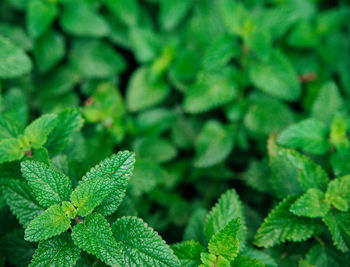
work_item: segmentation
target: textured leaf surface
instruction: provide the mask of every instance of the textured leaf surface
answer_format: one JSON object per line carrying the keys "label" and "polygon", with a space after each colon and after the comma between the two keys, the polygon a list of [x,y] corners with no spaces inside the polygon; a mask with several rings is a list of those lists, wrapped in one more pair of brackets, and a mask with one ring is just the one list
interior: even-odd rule
{"label": "textured leaf surface", "polygon": [[292,65],[286,56],[279,52],[273,52],[267,63],[260,63],[253,65],[250,71],[250,76],[254,85],[265,92],[282,99],[292,101],[297,100],[300,96],[301,92],[301,88],[295,71]]}
{"label": "textured leaf surface", "polygon": [[58,235],[67,230],[70,226],[70,219],[66,215],[64,211],[61,206],[54,204],[44,212],[31,221],[25,231],[25,239],[29,241],[35,242],[36,241],[45,240],[53,236]]}
{"label": "textured leaf surface", "polygon": [[112,226],[112,230],[119,247],[122,251],[122,266],[178,266],[179,264],[178,260],[170,248],[153,229],[147,226],[142,220],[135,217],[124,217],[117,220]]}
{"label": "textured leaf surface", "polygon": [[70,108],[63,111],[58,114],[58,121],[57,125],[51,133],[48,138],[46,145],[51,154],[56,154],[63,150],[70,141],[71,139],[71,135],[75,132],[79,131],[83,125],[83,121],[80,110],[76,108]]}
{"label": "textured leaf surface", "polygon": [[326,193],[326,198],[333,206],[339,210],[343,211],[347,211],[349,209],[350,195],[350,176],[348,175],[343,177],[332,180],[328,185],[328,187]]}
{"label": "textured leaf surface", "polygon": [[54,204],[59,204],[63,201],[68,199],[72,191],[72,187],[70,179],[62,173],[56,170],[49,168],[47,165],[40,162],[32,161],[25,161],[21,163],[21,170],[29,185],[35,194],[40,204],[44,207],[49,207]]}
{"label": "textured leaf surface", "polygon": [[24,135],[29,139],[30,143],[33,148],[38,148],[45,144],[46,141],[48,136],[57,124],[57,115],[53,114],[45,114],[32,122],[31,124],[27,126],[24,132]]}
{"label": "textured leaf surface", "polygon": [[231,265],[231,267],[263,267],[265,266],[262,261],[256,259],[250,258],[246,256],[238,256]]}
{"label": "textured leaf surface", "polygon": [[200,243],[199,243],[195,241],[185,241],[183,242],[174,244],[171,247],[175,254],[178,258],[180,261],[180,265],[184,267],[195,267],[199,266],[201,262],[200,259],[200,254],[207,251],[206,250]]}
{"label": "textured leaf surface", "polygon": [[113,266],[122,266],[122,257],[119,246],[115,240],[110,226],[106,219],[101,215],[97,213],[93,213],[85,218],[84,222],[73,227],[72,238],[75,244],[87,252],[96,256],[102,261],[107,264]]}
{"label": "textured leaf surface", "polygon": [[215,266],[222,267],[227,267],[231,266],[229,261],[225,258],[221,256],[216,256],[212,254],[206,253],[201,253],[201,258],[202,264],[198,267],[217,267]]}
{"label": "textured leaf surface", "polygon": [[278,144],[292,148],[301,149],[305,152],[316,154],[321,154],[325,153],[328,149],[329,145],[328,146],[327,133],[328,133],[327,129],[323,123],[317,120],[313,119],[307,119],[289,127],[280,134],[277,140]]}
{"label": "textured leaf surface", "polygon": [[71,201],[77,208],[78,214],[81,216],[85,216],[92,212],[94,208],[102,202],[105,197],[109,195],[114,187],[115,183],[112,179],[101,177],[95,179],[87,180],[80,184],[73,192],[70,197]]}
{"label": "textured leaf surface", "polygon": [[84,182],[86,180],[96,179],[102,177],[110,179],[114,181],[113,189],[111,187],[111,192],[102,202],[95,210],[99,212],[104,215],[108,215],[114,212],[118,207],[122,201],[124,197],[127,186],[128,180],[132,173],[133,167],[135,162],[135,158],[134,153],[127,151],[121,151],[116,154],[106,159],[99,164],[95,167],[90,170],[83,178]]}
{"label": "textured leaf surface", "polygon": [[30,58],[26,55],[24,51],[16,46],[6,38],[0,35],[0,78],[12,78],[23,75],[31,71],[32,65]]}
{"label": "textured leaf surface", "polygon": [[0,163],[9,162],[16,160],[20,160],[23,156],[24,154],[24,150],[21,143],[19,139],[13,138],[5,138],[0,141]]}
{"label": "textured leaf surface", "polygon": [[312,220],[307,218],[302,218],[295,215],[289,212],[290,207],[295,201],[298,198],[294,196],[289,196],[283,200],[270,212],[268,216],[258,230],[255,237],[255,241],[256,245],[264,247],[270,247],[279,243],[287,241],[292,241],[297,242],[306,240],[312,236],[315,230],[315,226]]}
{"label": "textured leaf surface", "polygon": [[80,252],[80,248],[75,245],[71,238],[69,233],[64,233],[60,235],[41,242],[36,250],[30,265],[30,267],[59,266],[74,266],[79,256]]}
{"label": "textured leaf surface", "polygon": [[197,139],[195,147],[196,147],[196,155],[194,165],[201,168],[211,166],[217,164],[226,159],[231,152],[233,148],[234,144],[234,137],[231,129],[223,125],[217,121],[208,121],[203,127]]}
{"label": "textured leaf surface", "polygon": [[350,212],[342,212],[335,210],[334,210],[330,212],[323,218],[323,220],[327,226],[331,233],[334,244],[337,248],[343,252],[348,252],[350,249]]}
{"label": "textured leaf surface", "polygon": [[212,236],[210,240],[208,245],[208,249],[210,253],[218,256],[220,255],[224,257],[229,261],[231,261],[237,256],[239,248],[238,234],[240,227],[239,218],[235,218],[230,222],[222,229]]}
{"label": "textured leaf surface", "polygon": [[4,186],[3,193],[7,203],[9,206],[11,211],[18,219],[21,224],[25,227],[36,217],[44,211],[44,210],[39,204],[35,198],[33,193],[25,181],[17,180],[13,179],[9,179]]}
{"label": "textured leaf surface", "polygon": [[323,192],[318,189],[312,189],[309,189],[306,193],[296,200],[296,202],[292,204],[291,209],[290,207],[290,212],[298,216],[311,217],[309,218],[318,217],[322,217],[326,215],[330,208],[330,205],[325,201],[325,197]]}
{"label": "textured leaf surface", "polygon": [[219,232],[221,230],[227,225],[234,219],[239,218],[242,225],[238,235],[239,240],[243,247],[245,239],[245,219],[241,202],[235,190],[229,190],[220,197],[216,205],[212,209],[207,218],[205,230],[206,232],[207,240],[210,240],[212,236]]}

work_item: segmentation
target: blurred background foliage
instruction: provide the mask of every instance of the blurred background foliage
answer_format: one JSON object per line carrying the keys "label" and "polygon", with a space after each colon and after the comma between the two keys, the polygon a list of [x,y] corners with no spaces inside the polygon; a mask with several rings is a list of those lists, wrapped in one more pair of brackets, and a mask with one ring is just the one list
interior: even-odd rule
{"label": "blurred background foliage", "polygon": [[[229,188],[235,188],[244,204],[251,239],[269,210],[278,200],[294,191],[280,178],[269,174],[267,143],[268,137],[305,118],[312,117],[324,122],[326,135],[335,114],[341,114],[347,126],[350,122],[347,114],[350,90],[350,6],[348,1],[306,0],[112,0],[1,0],[0,5],[0,49],[1,115],[18,121],[22,128],[41,114],[61,111],[68,107],[80,106],[85,122],[82,132],[76,132],[64,152],[54,156],[52,160],[64,167],[71,177],[79,177],[91,167],[114,152],[124,149],[135,150],[137,161],[126,199],[117,215],[138,215],[151,225],[170,243],[182,240],[188,222],[193,223],[215,202],[219,195]],[[348,161],[339,165],[339,158],[349,155],[349,148],[341,155],[330,148],[327,140],[317,151],[305,149],[315,161],[323,165],[332,174],[346,173],[350,168]],[[1,219],[6,219],[5,227],[14,228],[16,223],[0,197],[2,209]],[[1,49],[13,51],[16,64],[4,66],[5,56]],[[17,162],[5,165],[15,167]],[[10,175],[20,175],[17,170]],[[293,247],[295,253],[302,249]],[[2,226],[1,234],[6,232]]]}

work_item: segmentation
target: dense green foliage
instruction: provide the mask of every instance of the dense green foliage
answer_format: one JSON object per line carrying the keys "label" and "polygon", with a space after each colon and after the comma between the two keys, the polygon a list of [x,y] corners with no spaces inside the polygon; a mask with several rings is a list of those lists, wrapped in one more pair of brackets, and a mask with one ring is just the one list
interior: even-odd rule
{"label": "dense green foliage", "polygon": [[290,267],[350,267],[350,109],[350,3],[346,0],[78,0],[0,0],[0,266],[113,266]]}

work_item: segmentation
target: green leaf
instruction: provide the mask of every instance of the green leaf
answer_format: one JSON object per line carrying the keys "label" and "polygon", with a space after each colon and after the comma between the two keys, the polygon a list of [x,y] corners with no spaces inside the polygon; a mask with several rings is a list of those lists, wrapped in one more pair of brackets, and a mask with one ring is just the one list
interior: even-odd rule
{"label": "green leaf", "polygon": [[255,236],[255,244],[261,247],[269,247],[273,246],[282,242],[290,241],[297,242],[304,241],[311,237],[314,233],[315,229],[315,224],[311,219],[307,218],[302,218],[295,215],[289,212],[290,207],[295,201],[298,198],[294,196],[289,196],[280,202],[269,214],[265,219],[263,223],[258,230]]}
{"label": "green leaf", "polygon": [[72,191],[72,185],[70,180],[67,176],[60,172],[56,170],[49,168],[47,165],[40,162],[32,161],[25,161],[21,163],[21,170],[23,175],[26,179],[29,185],[35,194],[40,204],[45,208],[49,207],[54,204],[59,204],[63,201],[68,199]]}
{"label": "green leaf", "polygon": [[327,246],[323,246],[319,244],[314,246],[313,246],[306,256],[306,258],[309,263],[314,265],[318,267],[339,267],[348,266],[350,263],[349,256],[337,250],[333,247]]}
{"label": "green leaf", "polygon": [[60,235],[41,242],[36,250],[30,265],[30,267],[59,266],[74,266],[79,257],[80,252],[80,248],[77,247],[72,240],[69,233],[64,233]]}
{"label": "green leaf", "polygon": [[336,208],[341,211],[346,211],[349,209],[350,195],[350,176],[348,175],[332,180],[328,185],[328,187],[326,193],[326,199]]}
{"label": "green leaf", "polygon": [[311,188],[303,195],[295,201],[292,205],[289,211],[298,216],[308,217],[312,218],[317,217],[322,217],[326,215],[330,209],[330,207],[329,203],[325,201],[325,196],[323,192],[318,189],[312,188]]}
{"label": "green leaf", "polygon": [[176,0],[172,1],[160,1],[160,6],[159,21],[162,28],[163,29],[167,31],[170,31],[176,28],[179,24],[184,18],[189,11],[193,3],[193,1],[191,0],[187,1]]}
{"label": "green leaf", "polygon": [[292,148],[301,149],[305,152],[316,154],[324,154],[328,150],[329,146],[327,137],[328,131],[323,123],[315,119],[307,119],[295,124],[290,126],[280,134],[277,140],[278,144]]}
{"label": "green leaf", "polygon": [[234,142],[233,129],[223,125],[218,121],[212,120],[208,120],[204,125],[200,133],[197,138],[195,146],[196,150],[195,162],[194,163],[195,167],[203,168],[212,166],[217,164],[221,162],[227,158],[231,152],[234,146]]}
{"label": "green leaf", "polygon": [[327,226],[331,233],[334,244],[338,249],[345,253],[349,251],[350,249],[350,212],[342,212],[335,210],[334,210],[330,212],[323,218],[323,220]]}
{"label": "green leaf", "polygon": [[228,260],[221,256],[218,256],[218,257],[212,254],[206,253],[202,252],[204,253],[201,253],[201,258],[202,264],[198,267],[229,267],[231,266]]}
{"label": "green leaf", "polygon": [[207,251],[206,250],[200,243],[192,240],[190,241],[186,241],[174,244],[171,247],[174,252],[175,256],[177,256],[180,261],[180,265],[182,266],[191,267],[195,267],[199,266],[201,262],[200,258],[200,254]]}
{"label": "green leaf", "polygon": [[25,227],[36,217],[44,211],[44,210],[39,204],[35,198],[34,194],[30,189],[26,182],[21,180],[9,179],[4,186],[3,193],[7,204],[10,208],[11,212],[16,216],[20,223]]}
{"label": "green leaf", "polygon": [[134,153],[127,151],[120,151],[100,163],[93,168],[83,177],[83,181],[97,179],[100,177],[113,180],[113,187],[111,187],[111,192],[102,202],[95,210],[99,212],[104,215],[109,215],[113,213],[118,207],[124,198],[129,178],[131,175],[133,170],[133,166],[135,162],[135,157]]}
{"label": "green leaf", "polygon": [[82,128],[84,121],[81,115],[81,111],[77,108],[69,108],[59,113],[57,119],[58,121],[56,126],[53,130],[49,136],[47,141],[45,145],[49,151],[53,154],[57,154],[63,150],[68,144],[71,140],[72,134],[78,131]]}
{"label": "green leaf", "polygon": [[6,38],[0,35],[0,63],[1,61],[0,70],[0,79],[9,78],[14,78],[26,74],[30,72],[32,68],[32,63],[28,55],[21,49],[15,45]]}
{"label": "green leaf", "polygon": [[155,82],[151,82],[148,76],[148,69],[143,67],[136,70],[132,75],[129,81],[126,94],[126,102],[128,109],[132,112],[139,111],[151,107],[164,101],[168,96],[170,92],[170,89],[167,84],[162,80]]}
{"label": "green leaf", "polygon": [[262,261],[245,256],[239,255],[234,261],[231,265],[231,267],[263,267],[265,266]]}
{"label": "green leaf", "polygon": [[136,139],[133,146],[134,150],[138,157],[150,160],[157,163],[164,163],[169,161],[175,158],[177,154],[177,150],[175,146],[168,141],[167,139],[155,137],[146,137],[148,136],[142,138]]}
{"label": "green leaf", "polygon": [[20,160],[23,156],[25,151],[24,150],[22,146],[22,144],[20,140],[15,138],[6,138],[1,140],[0,141],[0,163],[9,162],[17,160]]}
{"label": "green leaf", "polygon": [[287,57],[280,52],[274,51],[267,62],[262,62],[252,65],[250,72],[250,76],[252,81],[255,86],[263,91],[281,99],[289,101],[294,101],[300,98],[301,92],[301,88],[295,71],[292,64],[290,62]]}
{"label": "green leaf", "polygon": [[44,145],[47,140],[48,136],[57,124],[57,115],[53,114],[46,114],[42,116],[35,120],[25,128],[24,135],[28,139],[30,143],[33,148],[38,148]]}
{"label": "green leaf", "polygon": [[178,266],[179,264],[178,260],[171,250],[156,232],[141,220],[135,217],[124,217],[117,220],[112,226],[112,230],[122,255],[122,266]]}
{"label": "green leaf", "polygon": [[210,240],[212,237],[214,235],[224,228],[234,219],[239,218],[242,226],[239,231],[238,237],[241,245],[243,248],[245,241],[245,234],[246,228],[245,223],[245,219],[241,202],[235,190],[231,189],[222,194],[216,204],[208,215],[207,217],[205,229],[207,240]]}
{"label": "green leaf", "polygon": [[72,0],[68,1],[65,1],[62,15],[60,18],[60,24],[63,30],[68,33],[74,35],[84,37],[101,37],[106,36],[109,32],[109,28],[103,17],[97,12],[93,8],[89,3],[83,0]]}
{"label": "green leaf", "polygon": [[60,205],[54,204],[43,213],[38,216],[30,222],[25,231],[25,240],[33,242],[44,240],[49,238],[60,234],[65,231],[69,228],[71,223],[69,218],[66,216],[65,212]]}
{"label": "green leaf", "polygon": [[138,19],[140,15],[139,12],[139,5],[137,0],[121,0],[117,1],[111,0],[103,0],[105,4],[114,15],[116,17],[121,21],[129,26],[131,26],[136,25],[139,19]]}
{"label": "green leaf", "polygon": [[6,91],[3,95],[2,104],[1,102],[2,115],[11,121],[12,126],[16,128],[19,127],[18,130],[21,130],[17,133],[22,133],[22,129],[26,126],[28,121],[29,111],[28,102],[25,90],[19,88],[13,87]]}
{"label": "green leaf", "polygon": [[44,73],[51,69],[64,57],[65,53],[65,46],[64,39],[62,35],[58,33],[53,31],[49,31],[49,32],[45,34],[36,41],[33,52],[37,67],[37,68],[40,73]]}
{"label": "green leaf", "polygon": [[237,256],[239,249],[238,233],[240,229],[241,225],[239,221],[239,218],[235,218],[230,221],[227,225],[212,236],[209,242],[208,247],[209,253],[219,256],[225,257],[229,261],[231,261]]}
{"label": "green leaf", "polygon": [[236,97],[238,92],[237,87],[233,81],[232,69],[227,70],[223,69],[220,73],[202,73],[199,77],[198,81],[194,85],[190,87],[185,96],[183,105],[185,111],[193,114],[206,112],[212,109],[223,106],[231,101]]}
{"label": "green leaf", "polygon": [[77,207],[78,215],[82,216],[86,216],[93,211],[95,207],[102,203],[104,198],[110,194],[115,186],[114,180],[108,178],[102,177],[97,177],[99,178],[87,180],[81,183],[72,193],[70,198],[72,203]]}
{"label": "green leaf", "polygon": [[312,117],[324,122],[327,125],[329,125],[333,117],[336,113],[344,108],[344,103],[337,86],[335,83],[330,81],[326,83],[321,87],[319,92],[312,106]]}
{"label": "green leaf", "polygon": [[206,217],[208,216],[208,212],[203,209],[199,209],[194,212],[189,220],[185,229],[183,239],[186,240],[193,240],[198,242],[202,244],[202,245],[206,244],[205,225]]}
{"label": "green leaf", "polygon": [[103,262],[109,265],[114,266],[122,266],[123,258],[122,260],[123,255],[121,253],[120,248],[115,240],[110,226],[106,219],[101,215],[97,213],[93,213],[86,217],[83,223],[74,226],[72,232],[72,238],[75,244],[79,247],[87,252],[96,256]]}
{"label": "green leaf", "polygon": [[14,121],[11,120],[7,118],[1,117],[0,118],[0,140],[2,139],[9,138],[13,138],[17,137],[20,131],[20,125]]}
{"label": "green leaf", "polygon": [[27,9],[27,15],[26,19],[28,31],[31,36],[35,39],[40,36],[49,29],[54,20],[57,16],[59,11],[55,3],[43,0],[30,0]]}

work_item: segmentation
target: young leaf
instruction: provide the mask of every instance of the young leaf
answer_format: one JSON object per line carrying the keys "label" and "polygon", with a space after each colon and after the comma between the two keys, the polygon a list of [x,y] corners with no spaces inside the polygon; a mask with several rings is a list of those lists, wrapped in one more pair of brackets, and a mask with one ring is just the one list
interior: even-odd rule
{"label": "young leaf", "polygon": [[86,180],[79,185],[72,193],[70,198],[72,202],[77,208],[78,215],[82,216],[86,216],[94,210],[94,208],[100,204],[106,196],[108,196],[111,192],[115,193],[111,190],[115,187],[115,182],[111,179],[103,177],[99,177],[95,179]]}
{"label": "young leaf", "polygon": [[58,266],[74,266],[79,257],[80,252],[80,248],[75,245],[71,238],[69,233],[64,233],[60,235],[41,242],[36,250],[30,265],[30,267]]}
{"label": "young leaf", "polygon": [[174,252],[175,256],[177,256],[180,261],[180,265],[182,266],[191,267],[195,267],[199,266],[201,262],[200,257],[201,253],[207,252],[206,251],[206,249],[199,243],[195,241],[191,240],[192,241],[186,241],[172,245],[171,247]]}
{"label": "young leaf", "polygon": [[33,121],[30,125],[27,126],[24,132],[24,136],[28,138],[30,143],[33,148],[38,148],[44,145],[46,141],[48,136],[57,124],[57,115],[53,114],[46,114]]}
{"label": "young leaf", "polygon": [[99,164],[93,168],[83,177],[83,181],[95,179],[101,177],[115,181],[112,188],[111,186],[111,192],[102,202],[95,210],[99,212],[104,215],[108,215],[113,213],[118,207],[122,201],[124,197],[127,186],[128,180],[132,173],[134,162],[135,164],[135,158],[134,153],[127,151],[121,151],[116,154],[106,159]]}
{"label": "young leaf", "polygon": [[232,189],[221,195],[216,205],[212,209],[210,213],[208,214],[206,224],[205,230],[206,232],[207,240],[210,240],[212,237],[214,235],[227,226],[233,219],[240,218],[240,223],[241,221],[242,226],[239,231],[238,237],[240,242],[243,247],[245,239],[245,219],[241,202],[235,190]]}
{"label": "young leaf", "polygon": [[265,266],[262,261],[247,257],[248,256],[243,256],[239,255],[234,261],[231,265],[231,267],[263,267]]}
{"label": "young leaf", "polygon": [[0,140],[0,163],[15,161],[16,160],[20,160],[23,156],[25,151],[24,150],[22,144],[20,140],[15,138],[7,138]]}
{"label": "young leaf", "polygon": [[4,196],[7,203],[10,208],[11,212],[16,216],[20,223],[25,227],[36,217],[44,211],[44,210],[39,204],[35,198],[34,194],[30,189],[26,182],[21,180],[9,179],[4,186],[3,191]]}
{"label": "young leaf", "polygon": [[69,108],[59,113],[57,119],[58,121],[56,126],[53,130],[49,136],[47,141],[45,145],[52,154],[57,154],[64,149],[71,139],[71,135],[75,132],[79,131],[83,125],[84,121],[82,118],[80,110],[77,108]]}
{"label": "young leaf", "polygon": [[9,78],[14,78],[25,74],[31,71],[32,67],[32,63],[28,55],[26,55],[24,51],[15,45],[6,38],[0,35],[0,79]]}
{"label": "young leaf", "polygon": [[298,242],[306,240],[312,236],[315,230],[315,225],[311,219],[299,217],[289,212],[290,207],[296,201],[297,197],[291,195],[283,200],[270,212],[268,216],[258,230],[255,239],[255,244],[262,247],[270,247],[274,245],[278,244],[282,242],[289,241]]}
{"label": "young leaf", "polygon": [[223,257],[221,256],[216,256],[212,254],[206,253],[202,252],[204,253],[201,253],[201,258],[202,264],[198,266],[201,267],[229,267],[231,266],[229,261]]}
{"label": "young leaf", "polygon": [[328,185],[328,187],[326,193],[326,198],[333,206],[339,210],[343,211],[347,211],[349,209],[350,195],[350,176],[348,175],[343,177],[332,180]]}
{"label": "young leaf", "polygon": [[122,266],[178,266],[179,264],[178,260],[171,250],[156,232],[141,220],[135,217],[122,217],[115,222],[112,226],[113,234],[123,255],[122,260]]}
{"label": "young leaf", "polygon": [[208,247],[209,253],[219,256],[223,256],[229,261],[231,261],[237,256],[239,248],[238,233],[241,226],[239,221],[239,217],[231,220],[225,227],[212,236],[209,242]]}
{"label": "young leaf", "polygon": [[20,132],[20,124],[19,124],[14,121],[7,118],[3,117],[0,116],[0,140],[3,139],[10,138],[14,138],[18,136]]}
{"label": "young leaf", "polygon": [[184,232],[183,240],[193,240],[198,242],[203,245],[206,244],[205,225],[206,217],[208,216],[208,212],[206,210],[202,209],[197,209],[192,215],[188,222]]}
{"label": "young leaf", "polygon": [[337,248],[343,252],[348,252],[350,249],[350,212],[342,212],[335,210],[334,210],[330,212],[323,218],[323,220],[327,226],[331,233],[334,244]]}
{"label": "young leaf", "polygon": [[35,194],[39,202],[43,207],[47,208],[54,204],[59,204],[63,201],[68,199],[72,191],[72,187],[70,179],[62,173],[56,170],[49,168],[47,165],[40,162],[32,161],[25,161],[21,163],[21,170],[23,175],[26,179],[29,185]]}
{"label": "young leaf", "polygon": [[65,231],[69,228],[71,223],[69,218],[66,216],[65,212],[60,205],[54,204],[43,213],[38,216],[30,222],[25,231],[25,240],[33,242],[44,240],[49,238],[60,234]]}
{"label": "young leaf", "polygon": [[86,217],[83,223],[74,226],[72,232],[72,238],[75,244],[79,247],[87,252],[96,256],[102,261],[107,264],[113,266],[123,266],[123,260],[120,248],[116,242],[113,236],[110,225],[105,218],[101,215],[97,213],[92,213]]}
{"label": "young leaf", "polygon": [[289,211],[298,216],[310,217],[311,218],[318,217],[322,217],[326,215],[330,209],[330,205],[325,200],[325,196],[323,192],[318,189],[312,188],[311,188],[303,195],[295,201],[292,205]]}
{"label": "young leaf", "polygon": [[327,129],[323,123],[315,119],[306,119],[296,124],[292,125],[282,132],[277,139],[277,143],[284,146],[297,149],[301,149],[305,152],[316,154],[323,154],[327,151],[329,146],[327,138]]}
{"label": "young leaf", "polygon": [[196,149],[195,166],[200,168],[209,167],[219,163],[228,157],[232,150],[234,145],[234,138],[232,129],[228,128],[217,121],[210,120],[205,123],[197,139],[195,147]]}

